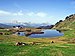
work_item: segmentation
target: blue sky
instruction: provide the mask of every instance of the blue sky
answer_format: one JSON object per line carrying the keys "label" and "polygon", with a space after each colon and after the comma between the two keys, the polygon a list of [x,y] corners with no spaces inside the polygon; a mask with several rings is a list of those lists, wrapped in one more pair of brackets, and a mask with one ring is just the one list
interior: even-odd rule
{"label": "blue sky", "polygon": [[24,22],[39,23],[47,23],[54,24],[58,21],[60,20],[64,20],[66,16],[71,15],[69,14],[74,14],[75,12],[75,0],[0,0],[0,22],[11,22],[15,21]]}

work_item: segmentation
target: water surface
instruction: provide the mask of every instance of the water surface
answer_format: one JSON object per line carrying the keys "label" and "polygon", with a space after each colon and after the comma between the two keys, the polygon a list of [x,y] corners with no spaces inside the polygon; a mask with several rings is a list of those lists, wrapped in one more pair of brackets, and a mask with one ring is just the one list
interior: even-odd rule
{"label": "water surface", "polygon": [[44,34],[32,34],[28,37],[33,38],[33,37],[36,38],[34,37],[38,38],[42,38],[40,37],[44,38],[53,37],[63,36],[64,34],[56,30],[44,30],[40,32],[44,32]]}
{"label": "water surface", "polygon": [[[44,30],[40,31],[45,33],[41,34],[32,34],[27,37],[31,38],[49,38],[54,37],[63,36],[64,34],[63,33],[56,30],[52,30],[46,29],[48,30]],[[25,32],[19,32],[19,34],[17,35],[21,36],[25,36]],[[17,31],[17,33],[18,33],[18,32]]]}

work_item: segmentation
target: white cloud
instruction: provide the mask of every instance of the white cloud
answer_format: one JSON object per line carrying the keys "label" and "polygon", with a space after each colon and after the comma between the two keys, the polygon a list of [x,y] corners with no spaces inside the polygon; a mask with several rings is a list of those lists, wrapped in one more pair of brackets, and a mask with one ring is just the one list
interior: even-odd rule
{"label": "white cloud", "polygon": [[11,13],[6,11],[0,10],[0,16],[6,15],[10,15]]}
{"label": "white cloud", "polygon": [[21,9],[20,11],[16,13],[12,13],[12,15],[16,16],[20,16],[24,15]]}
{"label": "white cloud", "polygon": [[16,16],[20,16],[24,15],[21,9],[20,11],[15,13],[2,10],[0,10],[0,16],[12,16],[10,15]]}
{"label": "white cloud", "polygon": [[17,13],[13,13],[14,17],[15,16],[19,15]]}
{"label": "white cloud", "polygon": [[48,15],[46,13],[42,12],[36,12],[38,13],[33,12],[29,12],[28,14],[27,12],[27,16],[31,16],[42,17],[46,17]]}
{"label": "white cloud", "polygon": [[46,17],[47,15],[47,14],[43,12],[40,12],[36,13],[36,16],[42,17]]}
{"label": "white cloud", "polygon": [[34,12],[30,12],[26,14],[29,16],[34,16],[36,14]]}
{"label": "white cloud", "polygon": [[10,12],[2,10],[0,10],[0,16],[23,16],[36,17],[46,17],[48,15],[46,13],[42,12],[36,12],[38,13],[32,12],[28,12],[26,13],[21,10],[17,12]]}

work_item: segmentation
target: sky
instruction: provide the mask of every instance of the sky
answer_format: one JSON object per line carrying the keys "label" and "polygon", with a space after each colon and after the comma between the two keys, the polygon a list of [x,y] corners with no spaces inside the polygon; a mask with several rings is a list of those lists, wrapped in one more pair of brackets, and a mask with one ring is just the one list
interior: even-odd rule
{"label": "sky", "polygon": [[68,16],[75,13],[75,0],[0,0],[0,22],[5,22],[3,23],[8,22],[10,22],[8,23],[16,21],[20,22],[24,22],[39,23],[47,23],[54,24],[60,20],[64,20],[66,16]]}

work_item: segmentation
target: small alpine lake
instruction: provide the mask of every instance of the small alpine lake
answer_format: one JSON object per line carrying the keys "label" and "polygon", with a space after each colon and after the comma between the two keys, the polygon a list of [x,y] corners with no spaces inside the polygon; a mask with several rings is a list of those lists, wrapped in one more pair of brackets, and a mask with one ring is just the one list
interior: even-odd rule
{"label": "small alpine lake", "polygon": [[[60,31],[56,30],[45,29],[47,30],[42,30],[40,31],[44,33],[40,34],[35,33],[37,34],[31,34],[27,36],[30,38],[49,38],[54,37],[63,36],[65,34]],[[25,32],[15,32],[20,36],[26,36]]]}

